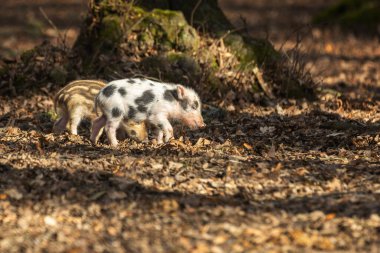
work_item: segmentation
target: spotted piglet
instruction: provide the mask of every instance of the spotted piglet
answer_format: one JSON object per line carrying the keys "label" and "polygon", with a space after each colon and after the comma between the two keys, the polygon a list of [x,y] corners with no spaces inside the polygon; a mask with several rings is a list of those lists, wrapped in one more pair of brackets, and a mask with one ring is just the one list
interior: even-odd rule
{"label": "spotted piglet", "polygon": [[195,91],[181,85],[158,82],[146,79],[136,78],[130,78],[110,82],[108,85],[102,88],[95,100],[95,107],[99,107],[103,115],[94,120],[91,138],[92,143],[97,143],[99,130],[104,127],[111,145],[116,147],[117,143],[115,132],[121,121],[126,119],[138,122],[147,122],[156,128],[156,138],[158,143],[166,142],[173,137],[173,128],[169,121],[171,119],[177,120],[181,122],[192,129],[200,128],[205,126],[201,113],[201,102],[199,97]]}

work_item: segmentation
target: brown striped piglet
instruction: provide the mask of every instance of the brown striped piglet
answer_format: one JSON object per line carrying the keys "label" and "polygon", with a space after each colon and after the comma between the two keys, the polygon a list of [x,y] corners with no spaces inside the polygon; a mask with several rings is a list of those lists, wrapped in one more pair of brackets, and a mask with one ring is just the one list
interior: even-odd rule
{"label": "brown striped piglet", "polygon": [[[79,123],[86,118],[92,120],[96,118],[96,114],[94,110],[94,99],[99,92],[106,84],[105,82],[96,80],[77,80],[68,84],[60,90],[59,90],[54,99],[54,107],[56,112],[59,116],[59,119],[54,123],[53,130],[54,133],[61,133],[67,128],[71,134],[77,134]],[[144,122],[137,123],[132,120],[122,121],[121,127],[121,131],[119,131],[121,137],[125,137],[125,133],[134,140],[142,142],[147,139],[147,130]]]}

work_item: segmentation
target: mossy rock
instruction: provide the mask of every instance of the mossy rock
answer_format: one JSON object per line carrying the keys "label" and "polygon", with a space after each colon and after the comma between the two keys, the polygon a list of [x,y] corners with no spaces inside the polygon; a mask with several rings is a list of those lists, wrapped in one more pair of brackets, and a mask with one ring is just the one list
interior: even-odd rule
{"label": "mossy rock", "polygon": [[[106,0],[92,0],[90,14],[74,48],[81,57],[82,67],[88,73],[95,72],[101,75],[112,74],[114,66],[105,66],[103,59],[107,59],[111,62],[123,63],[130,60],[140,68],[136,71],[132,71],[121,69],[117,73],[123,76],[123,71],[130,73],[140,72],[145,75],[155,77],[164,81],[177,82],[192,86],[197,84],[200,80],[207,85],[206,89],[220,91],[226,87],[245,91],[249,89],[256,91],[259,86],[255,84],[257,78],[254,68],[261,68],[264,76],[270,78],[271,71],[267,71],[281,56],[268,41],[252,38],[245,34],[235,30],[219,7],[217,0],[198,1],[178,0],[174,1],[166,0],[142,0],[138,1]],[[200,45],[218,45],[223,41],[227,52],[232,55],[226,62],[218,50],[211,50]],[[233,75],[223,76],[225,69],[242,73],[243,79],[239,83]],[[195,27],[200,30],[205,39],[201,39]],[[277,80],[276,78],[276,86],[283,87],[277,83],[287,80]],[[268,90],[271,84],[275,78],[268,81]]]}
{"label": "mossy rock", "polygon": [[99,33],[99,38],[97,42],[98,46],[101,43],[103,47],[107,48],[108,49],[112,49],[121,41],[123,34],[122,24],[122,20],[119,16],[115,15],[107,15],[107,16],[103,18],[100,24]]}
{"label": "mossy rock", "polygon": [[214,0],[200,1],[198,6],[198,1],[180,0],[173,1],[167,0],[155,0],[153,1],[149,0],[145,0],[136,2],[137,5],[149,11],[153,10],[154,8],[169,9],[182,12],[186,19],[189,24],[197,28],[205,29],[209,32],[213,32],[219,36],[223,36],[229,30],[233,30],[234,28],[221,10],[218,5],[218,1]]}
{"label": "mossy rock", "polygon": [[246,37],[239,34],[229,34],[224,40],[225,43],[232,51],[239,60],[242,68],[248,67],[252,67],[252,64],[259,65],[263,64],[265,62],[270,61],[274,61],[279,58],[280,54],[276,51],[270,43],[264,40],[255,40],[251,38]]}
{"label": "mossy rock", "polygon": [[166,50],[175,49],[182,51],[194,50],[198,48],[200,39],[195,29],[188,25],[186,20],[181,12],[167,10],[155,9],[150,12],[145,13],[142,21],[137,25],[133,27],[133,31],[139,33],[139,43],[146,43],[145,48],[153,47]]}
{"label": "mossy rock", "polygon": [[121,45],[127,45],[133,48],[138,47],[141,51],[154,50],[165,52],[173,50],[180,51],[191,51],[195,50],[199,47],[200,41],[199,35],[193,27],[189,26],[185,18],[181,12],[168,10],[154,9],[151,11],[147,11],[137,6],[132,6],[129,2],[114,0],[108,0],[104,1],[95,1],[99,4],[94,6],[87,19],[86,24],[82,29],[80,34],[74,46],[74,51],[78,53],[82,59],[85,72],[90,73],[101,55],[108,55],[112,57],[121,57],[122,49],[120,52]]}

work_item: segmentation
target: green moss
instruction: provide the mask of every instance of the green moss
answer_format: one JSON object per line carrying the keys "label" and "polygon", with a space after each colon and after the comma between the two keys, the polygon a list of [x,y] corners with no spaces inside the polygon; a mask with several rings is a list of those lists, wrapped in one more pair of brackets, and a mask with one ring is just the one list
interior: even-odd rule
{"label": "green moss", "polygon": [[99,38],[98,42],[103,44],[106,47],[110,48],[114,48],[118,43],[121,39],[123,34],[122,23],[121,19],[119,16],[115,15],[108,15],[102,19],[99,30]]}
{"label": "green moss", "polygon": [[174,11],[166,9],[160,9],[154,8],[151,13],[153,17],[157,18],[158,19],[163,19],[163,18],[167,19],[166,23],[167,22],[173,23],[178,22],[177,25],[182,26],[186,24],[186,20],[184,18],[182,13],[177,11]]}
{"label": "green moss", "polygon": [[245,37],[239,34],[231,34],[225,37],[225,43],[232,51],[236,55],[240,62],[242,68],[252,67],[252,64],[256,64],[261,65],[266,61],[275,59],[279,57],[279,54],[273,47],[270,43],[264,40],[254,40],[250,38]]}
{"label": "green moss", "polygon": [[50,110],[44,113],[45,114],[45,118],[46,117],[52,122],[56,121],[58,119],[58,115],[54,110]]}
{"label": "green moss", "polygon": [[202,51],[198,51],[198,56],[201,62],[208,66],[209,67],[211,71],[216,71],[219,69],[219,65],[217,61],[216,55],[212,52],[208,50],[200,50]]}
{"label": "green moss", "polygon": [[194,28],[191,27],[186,25],[181,28],[176,38],[176,45],[179,50],[193,50],[198,49],[200,44],[200,40],[198,35]]}
{"label": "green moss", "polygon": [[144,47],[154,46],[154,47],[165,50],[178,49],[182,51],[193,50],[199,47],[199,37],[195,29],[188,25],[185,18],[181,12],[167,10],[155,9],[142,15],[143,19],[140,23],[132,28],[140,34],[145,32],[145,35],[140,35],[138,39],[142,39],[141,43],[148,43]]}
{"label": "green moss", "polygon": [[131,8],[132,5],[124,0],[102,0],[100,1],[96,1],[97,3],[98,9],[97,7],[96,12],[97,10],[99,15],[104,17],[109,15],[118,14],[122,14],[126,11]]}

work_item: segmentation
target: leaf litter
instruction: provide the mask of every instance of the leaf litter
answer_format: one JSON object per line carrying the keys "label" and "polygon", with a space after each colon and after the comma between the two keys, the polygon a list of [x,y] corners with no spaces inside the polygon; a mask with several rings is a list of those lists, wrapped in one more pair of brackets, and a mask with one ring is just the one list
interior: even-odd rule
{"label": "leaf litter", "polygon": [[[117,149],[108,146],[105,139],[96,147],[89,144],[87,127],[82,127],[79,136],[50,134],[53,119],[45,115],[52,109],[51,104],[43,110],[30,99],[26,99],[29,106],[25,109],[25,99],[20,97],[13,100],[5,100],[2,110],[12,107],[12,115],[1,117],[0,142],[0,176],[1,248],[9,250],[27,248],[37,251],[48,250],[69,251],[74,248],[78,252],[128,249],[133,252],[149,252],[153,245],[158,252],[185,250],[197,252],[243,252],[260,249],[295,250],[305,249],[326,250],[367,250],[378,242],[380,224],[379,211],[380,185],[378,174],[379,133],[373,130],[373,125],[361,119],[357,111],[354,117],[341,116],[347,109],[320,109],[329,107],[328,101],[306,102],[298,101],[289,106],[286,101],[278,100],[276,106],[247,105],[242,111],[226,112],[228,116],[219,119],[207,118],[208,128],[197,132],[180,130],[184,135],[163,145],[137,143],[127,138]],[[39,94],[40,100],[49,100],[47,94]],[[362,108],[362,114],[367,115],[369,108]],[[360,121],[359,127],[346,127],[355,124]],[[370,110],[379,110],[378,103]]]}

